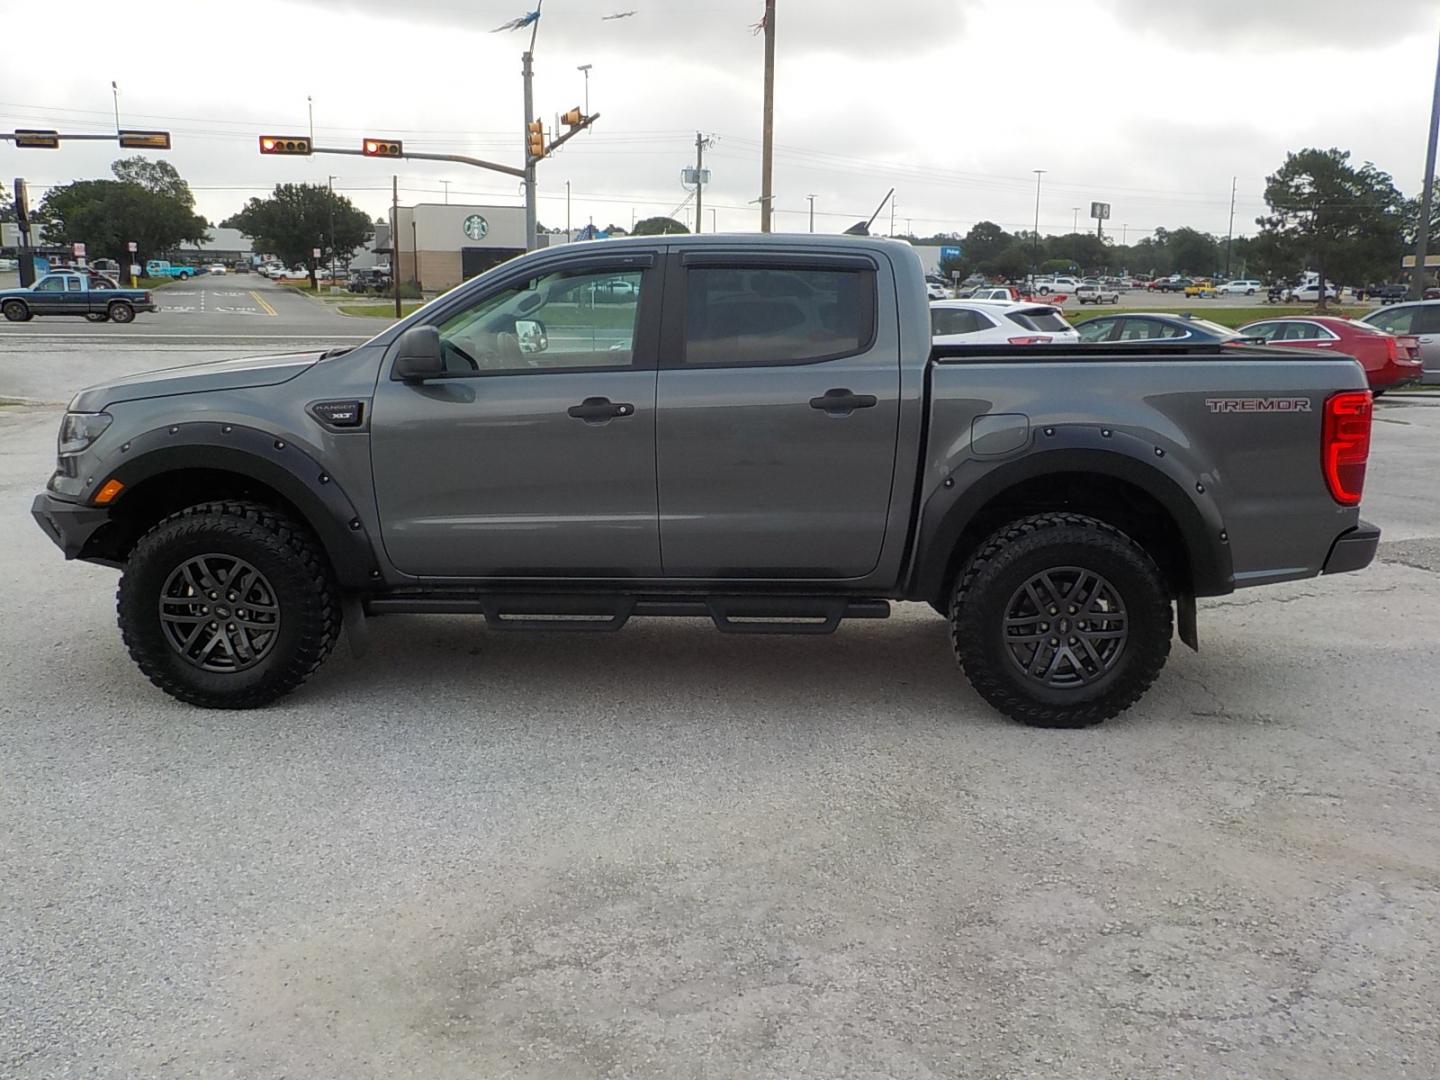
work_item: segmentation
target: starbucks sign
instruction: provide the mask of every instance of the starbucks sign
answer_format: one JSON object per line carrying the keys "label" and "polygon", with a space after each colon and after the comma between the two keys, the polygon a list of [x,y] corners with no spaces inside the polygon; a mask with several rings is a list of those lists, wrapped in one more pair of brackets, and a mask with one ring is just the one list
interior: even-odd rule
{"label": "starbucks sign", "polygon": [[488,223],[484,217],[478,214],[473,214],[466,217],[463,222],[463,231],[466,237],[475,241],[483,240],[487,235],[489,228]]}

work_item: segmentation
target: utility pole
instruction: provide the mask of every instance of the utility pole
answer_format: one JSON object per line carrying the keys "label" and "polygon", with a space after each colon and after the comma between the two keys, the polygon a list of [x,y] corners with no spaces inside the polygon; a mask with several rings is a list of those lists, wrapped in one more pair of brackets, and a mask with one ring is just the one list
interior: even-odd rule
{"label": "utility pole", "polygon": [[567,243],[573,242],[573,235],[571,227],[571,181],[566,179],[566,203]]}
{"label": "utility pole", "polygon": [[892,198],[890,205],[890,219],[889,236],[893,238],[895,234],[896,200]]}
{"label": "utility pole", "polygon": [[444,190],[444,204],[449,205],[448,192],[450,181],[446,180],[440,180]]}
{"label": "utility pole", "polygon": [[764,36],[764,82],[763,97],[761,207],[761,233],[772,232],[773,128],[775,19],[776,0],[766,0],[762,25]]}
{"label": "utility pole", "polygon": [[710,210],[712,218],[712,233],[718,233],[717,218],[717,211],[713,206]]}
{"label": "utility pole", "polygon": [[589,115],[588,83],[589,79],[589,74],[593,64],[585,63],[576,68],[584,74],[584,109],[585,115]]}
{"label": "utility pole", "polygon": [[815,194],[807,194],[807,198],[809,205],[809,232],[813,234],[815,230]]}
{"label": "utility pole", "polygon": [[311,95],[307,95],[307,110],[309,118],[309,135],[312,145],[314,141],[313,108],[313,99]]}
{"label": "utility pole", "polygon": [[1227,234],[1225,269],[1225,275],[1228,280],[1230,276],[1231,268],[1231,254],[1233,238],[1233,228],[1237,178],[1232,176],[1232,196],[1230,204],[1229,223]]}
{"label": "utility pole", "polygon": [[392,264],[392,284],[394,296],[395,314],[397,321],[402,315],[400,288],[400,264],[398,208],[398,175],[392,175],[392,206],[391,229]]}
{"label": "utility pole", "polygon": [[696,155],[695,174],[696,178],[695,219],[695,231],[698,235],[702,230],[702,220],[703,188],[705,180],[703,168],[703,151],[709,144],[709,140],[704,137],[701,132],[697,131],[696,136]]}
{"label": "utility pole", "polygon": [[1078,217],[1079,207],[1072,207],[1072,232],[1075,236],[1074,246],[1075,260],[1078,264],[1079,258],[1079,244]]}
{"label": "utility pole", "polygon": [[116,81],[112,79],[112,96],[114,103],[114,110],[117,136],[121,130],[118,103],[118,86]]}
{"label": "utility pole", "polygon": [[529,149],[528,126],[534,119],[533,106],[533,52],[538,32],[540,7],[544,0],[536,0],[536,18],[532,23],[532,32],[529,47],[522,56],[523,100],[524,116],[521,131],[525,140],[524,161],[526,251],[536,250],[537,210],[536,167],[537,158],[532,156]]}
{"label": "utility pole", "polygon": [[330,277],[333,289],[335,278],[335,263],[336,251],[334,219],[334,204],[333,199],[334,189],[333,184],[334,176],[330,174],[327,178],[327,185],[330,196],[329,215],[330,241],[331,254],[330,263]]}
{"label": "utility pole", "polygon": [[1424,293],[1425,265],[1428,247],[1437,152],[1437,137],[1440,133],[1440,56],[1438,56],[1429,132],[1424,181],[1416,234],[1415,267],[1410,283],[1410,298],[1416,300],[1423,299]]}
{"label": "utility pole", "polygon": [[1038,226],[1039,211],[1040,205],[1041,179],[1046,170],[1042,169],[1033,169],[1036,176],[1036,194],[1034,224],[1034,231],[1032,241],[1032,277],[1038,272],[1039,239]]}

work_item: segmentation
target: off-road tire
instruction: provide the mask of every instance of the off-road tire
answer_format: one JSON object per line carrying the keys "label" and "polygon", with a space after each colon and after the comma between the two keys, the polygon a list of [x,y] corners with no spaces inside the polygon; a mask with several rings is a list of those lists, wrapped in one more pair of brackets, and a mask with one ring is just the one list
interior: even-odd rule
{"label": "off-road tire", "polygon": [[[998,530],[983,543],[958,578],[950,602],[951,637],[955,655],[975,690],[998,711],[1026,725],[1055,728],[1080,728],[1095,725],[1124,711],[1140,699],[1158,676],[1168,658],[1173,630],[1172,610],[1164,577],[1148,553],[1120,530],[1089,516],[1052,512],[1019,519]],[[1042,684],[1020,668],[1005,643],[1006,610],[1017,590],[1038,573],[1054,567],[1078,567],[1102,575],[1123,599],[1128,636],[1113,667],[1089,685],[1059,689]]]}
{"label": "off-road tire", "polygon": [[[324,662],[335,642],[341,626],[341,609],[330,568],[320,547],[308,532],[271,508],[253,502],[227,501],[195,505],[163,519],[142,536],[129,556],[117,593],[117,615],[123,639],[137,665],[154,685],[178,700],[206,708],[245,709],[267,705],[297,688]],[[273,646],[254,667],[221,673],[201,669],[182,657],[167,639],[159,614],[161,592],[169,576],[188,559],[208,554],[237,557],[259,570],[273,590],[279,613],[279,627]]]}
{"label": "off-road tire", "polygon": [[25,321],[30,318],[30,313],[26,304],[18,300],[9,300],[0,305],[0,311],[4,316],[6,320],[14,322]]}

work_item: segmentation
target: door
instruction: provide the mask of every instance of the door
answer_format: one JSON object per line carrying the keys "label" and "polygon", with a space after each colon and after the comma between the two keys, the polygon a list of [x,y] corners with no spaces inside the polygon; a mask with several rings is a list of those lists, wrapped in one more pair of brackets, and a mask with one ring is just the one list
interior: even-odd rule
{"label": "door", "polygon": [[659,372],[657,448],[661,548],[665,574],[672,577],[840,579],[862,577],[876,567],[885,537],[894,471],[899,410],[899,335],[894,302],[880,305],[878,296],[895,297],[889,265],[865,256],[691,252],[671,259]]}
{"label": "door", "polygon": [[33,288],[27,300],[33,313],[39,315],[57,315],[66,313],[65,285],[67,276],[60,274],[54,274],[42,278]]}
{"label": "door", "polygon": [[65,279],[64,306],[64,313],[71,315],[84,315],[90,311],[91,298],[88,280],[78,275],[67,275]]}
{"label": "door", "polygon": [[377,381],[372,418],[372,465],[383,543],[395,567],[418,576],[475,577],[573,576],[580,578],[659,576],[654,451],[659,290],[654,255],[627,254],[598,265],[543,268],[452,302],[435,313],[449,377],[413,386],[392,378],[393,347]]}
{"label": "door", "polygon": [[1379,329],[1398,335],[1415,335],[1419,343],[1423,368],[1423,383],[1428,384],[1440,384],[1440,303],[1418,303],[1396,306],[1379,312],[1365,321]]}

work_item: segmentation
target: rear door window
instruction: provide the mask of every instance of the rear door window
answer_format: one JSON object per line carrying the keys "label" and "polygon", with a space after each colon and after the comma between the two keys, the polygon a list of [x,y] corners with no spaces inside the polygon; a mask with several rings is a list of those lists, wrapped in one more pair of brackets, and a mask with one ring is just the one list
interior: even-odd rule
{"label": "rear door window", "polygon": [[868,349],[873,342],[876,319],[875,271],[850,269],[772,267],[758,266],[691,267],[687,271],[684,353],[686,366],[783,365],[813,363],[857,354]]}
{"label": "rear door window", "polygon": [[1025,329],[1037,332],[1053,332],[1070,330],[1069,326],[1054,309],[1027,309],[1027,310],[1005,313],[1008,319]]}
{"label": "rear door window", "polygon": [[1423,334],[1435,334],[1440,333],[1440,305],[1424,305],[1414,310],[1415,316],[1412,322],[1412,333]]}
{"label": "rear door window", "polygon": [[1381,312],[1367,322],[1371,325],[1388,332],[1400,334],[1415,332],[1413,328],[1415,313],[1419,310],[1415,307],[1405,307]]}
{"label": "rear door window", "polygon": [[932,336],[964,335],[992,328],[993,324],[989,319],[971,309],[933,308],[931,313],[932,319]]}
{"label": "rear door window", "polygon": [[1102,318],[1090,320],[1080,324],[1076,328],[1083,342],[1098,342],[1110,340],[1118,321],[1113,318]]}
{"label": "rear door window", "polygon": [[1154,319],[1138,318],[1126,318],[1123,323],[1119,337],[1121,341],[1172,339],[1188,336],[1188,332],[1180,327]]}

